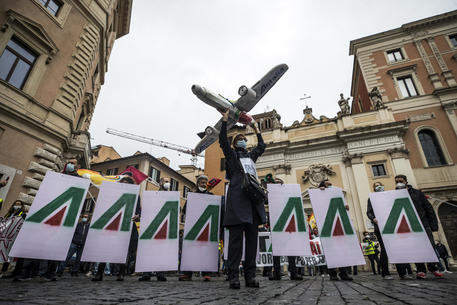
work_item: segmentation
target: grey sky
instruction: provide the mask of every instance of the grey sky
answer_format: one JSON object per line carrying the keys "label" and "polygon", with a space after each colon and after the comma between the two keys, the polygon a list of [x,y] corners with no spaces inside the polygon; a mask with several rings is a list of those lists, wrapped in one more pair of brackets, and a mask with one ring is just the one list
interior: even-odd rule
{"label": "grey sky", "polygon": [[[323,115],[334,117],[339,109],[337,102],[341,92],[347,97],[350,93],[353,59],[348,53],[350,40],[399,27],[405,23],[457,9],[457,1],[434,0],[430,1],[401,1],[397,0],[379,1],[234,0],[134,0],[130,33],[116,41],[109,63],[104,86],[102,88],[91,124],[92,145],[101,144],[113,146],[123,156],[128,156],[138,150],[151,153],[156,157],[167,156],[171,161],[171,166],[176,169],[182,164],[189,164],[191,156],[106,134],[105,130],[109,127],[194,148],[199,139],[196,133],[217,122],[221,115],[217,111],[196,98],[191,91],[191,85],[195,83],[203,86],[232,100],[238,99],[237,92],[240,85],[251,86],[276,64],[287,63],[290,69],[250,113],[255,114],[265,111],[267,107],[277,110],[286,126],[303,118],[302,110],[306,104],[298,99],[305,93],[312,96],[307,102],[316,117]],[[203,168],[203,159],[199,159],[199,166]]]}

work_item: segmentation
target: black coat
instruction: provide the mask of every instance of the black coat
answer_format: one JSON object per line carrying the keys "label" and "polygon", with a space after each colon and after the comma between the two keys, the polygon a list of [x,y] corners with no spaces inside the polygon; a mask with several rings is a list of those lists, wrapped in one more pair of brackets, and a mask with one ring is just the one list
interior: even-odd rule
{"label": "black coat", "polygon": [[80,246],[84,245],[85,243],[90,225],[88,222],[79,222],[76,227],[76,228],[72,241],[72,243]]}
{"label": "black coat", "polygon": [[226,161],[226,171],[227,177],[230,181],[226,198],[226,204],[223,225],[226,226],[237,225],[245,223],[258,225],[266,222],[266,217],[264,205],[252,203],[250,199],[242,188],[242,184],[244,177],[242,169],[240,167],[239,158],[250,158],[255,162],[262,154],[266,147],[260,134],[257,134],[258,144],[251,152],[238,148],[235,150],[231,148],[227,138],[227,123],[223,121],[221,128],[219,138],[220,147],[222,148]]}
{"label": "black coat", "polygon": [[[408,191],[416,210],[423,225],[426,229],[428,228],[432,231],[438,231],[438,223],[437,218],[432,206],[423,193],[419,190],[415,189],[408,185]],[[375,217],[373,209],[371,203],[370,199],[368,199],[367,213],[367,217],[372,221]]]}
{"label": "black coat", "polygon": [[449,255],[447,250],[445,246],[446,245],[441,244],[440,245],[436,245],[436,249],[440,257],[441,258],[445,258],[449,257]]}

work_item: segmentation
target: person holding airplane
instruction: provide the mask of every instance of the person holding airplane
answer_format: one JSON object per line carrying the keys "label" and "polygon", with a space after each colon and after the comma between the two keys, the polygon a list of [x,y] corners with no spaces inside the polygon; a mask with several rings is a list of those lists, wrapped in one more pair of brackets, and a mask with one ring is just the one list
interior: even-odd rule
{"label": "person holding airplane", "polygon": [[246,287],[250,287],[259,288],[259,282],[255,278],[257,245],[258,229],[258,225],[266,223],[266,217],[264,205],[260,203],[253,203],[242,187],[246,172],[257,177],[255,161],[263,154],[266,146],[258,129],[255,123],[253,127],[257,135],[258,145],[250,151],[246,150],[247,139],[242,133],[235,136],[231,147],[227,138],[227,122],[229,118],[229,109],[222,113],[222,124],[219,136],[219,142],[225,156],[226,162],[226,176],[230,181],[226,197],[226,207],[223,225],[227,227],[229,231],[228,260],[228,277],[231,289],[240,289],[239,272],[239,267],[242,255],[243,247],[243,232],[245,237],[245,249],[244,272]]}

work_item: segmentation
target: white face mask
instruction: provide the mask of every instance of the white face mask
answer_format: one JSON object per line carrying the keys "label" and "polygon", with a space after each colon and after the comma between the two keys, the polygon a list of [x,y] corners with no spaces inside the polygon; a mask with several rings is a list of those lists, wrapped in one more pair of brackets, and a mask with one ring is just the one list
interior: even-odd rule
{"label": "white face mask", "polygon": [[402,183],[397,183],[396,185],[396,189],[402,189],[406,188],[406,184]]}
{"label": "white face mask", "polygon": [[83,219],[82,217],[82,222],[87,222],[88,219],[84,217]]}
{"label": "white face mask", "polygon": [[203,192],[207,189],[204,187],[198,187],[198,189],[202,192]]}
{"label": "white face mask", "polygon": [[384,191],[384,186],[380,185],[377,185],[375,188],[375,192],[380,192]]}
{"label": "white face mask", "polygon": [[170,184],[171,183],[167,182],[163,184],[163,188],[166,190],[169,190],[170,188]]}
{"label": "white face mask", "polygon": [[15,210],[18,210],[22,207],[20,206],[13,206],[14,211]]}
{"label": "white face mask", "polygon": [[368,239],[371,237],[368,235],[366,235],[365,238]]}

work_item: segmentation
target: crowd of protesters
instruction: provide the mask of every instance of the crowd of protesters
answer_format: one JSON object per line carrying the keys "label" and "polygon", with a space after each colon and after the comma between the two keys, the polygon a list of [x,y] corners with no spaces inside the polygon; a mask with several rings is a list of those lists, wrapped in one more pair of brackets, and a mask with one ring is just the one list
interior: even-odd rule
{"label": "crowd of protesters", "polygon": [[[228,111],[223,113],[219,142],[225,157],[226,178],[230,181],[225,199],[221,224],[229,230],[228,260],[224,264],[230,289],[241,289],[239,277],[241,264],[246,287],[259,288],[259,282],[256,278],[256,262],[258,231],[270,231],[264,204],[256,202],[247,195],[243,187],[246,173],[257,177],[255,162],[264,152],[266,146],[256,125],[253,126],[257,136],[257,146],[247,151],[247,138],[241,134],[236,135],[230,144],[227,135]],[[15,259],[15,267],[10,271],[10,262],[2,263],[2,278],[11,278],[19,282],[28,280],[35,276],[40,276],[49,281],[56,281],[71,263],[70,276],[77,276],[82,272],[91,277],[93,281],[102,281],[105,274],[115,274],[118,281],[123,281],[126,274],[134,274],[134,269],[138,236],[137,224],[141,215],[141,204],[139,196],[133,220],[128,255],[124,264],[110,264],[106,262],[81,263],[81,257],[90,224],[90,214],[83,212],[80,216],[66,259],[61,262],[46,260],[19,258]],[[387,280],[393,280],[389,270],[388,257],[370,200],[368,200],[367,215],[373,225],[374,233],[364,232],[362,238],[363,250],[370,263],[373,274],[380,275]],[[431,244],[435,246],[433,235],[438,229],[438,223],[434,210],[424,194],[410,185],[405,175],[397,175],[395,179],[396,189],[407,189]],[[438,241],[435,248],[437,255],[444,263],[416,263],[416,279],[426,279],[427,268],[435,277],[443,277],[443,272],[449,272],[448,252],[445,246]],[[310,276],[318,273],[322,276],[329,275],[329,279],[333,281],[341,280],[348,281],[354,280],[351,276],[357,274],[357,267],[327,268],[323,266],[317,267],[318,271],[312,266],[307,268]],[[283,274],[279,256],[273,258],[273,267],[265,267],[263,274],[271,280],[281,280]],[[26,217],[28,206],[17,199],[3,218]],[[304,270],[296,267],[296,257],[288,256],[289,279],[298,281],[303,280]],[[76,159],[71,159],[64,165],[63,174],[78,176],[79,163]],[[411,279],[412,269],[410,264],[395,264],[400,279]],[[208,177],[202,175],[197,178],[195,192],[205,194],[213,194],[207,190]],[[161,178],[159,191],[167,191],[171,188],[169,178]],[[138,281],[150,281],[153,275],[152,271],[139,274]],[[181,272],[179,281],[192,281],[193,272]],[[136,183],[128,171],[119,182],[131,184]],[[270,174],[265,177],[264,183],[284,183],[281,179],[275,178]],[[372,191],[379,192],[384,191],[384,184],[375,181]],[[329,180],[323,180],[318,188],[324,190],[333,186]],[[165,273],[156,271],[155,275],[158,281],[167,281]],[[309,237],[319,237],[317,228],[311,228]],[[202,276],[205,281],[211,281],[211,273],[202,272]],[[185,220],[186,204],[181,213],[183,223]],[[1,180],[0,188],[8,182]],[[241,263],[243,247],[245,258]]]}

